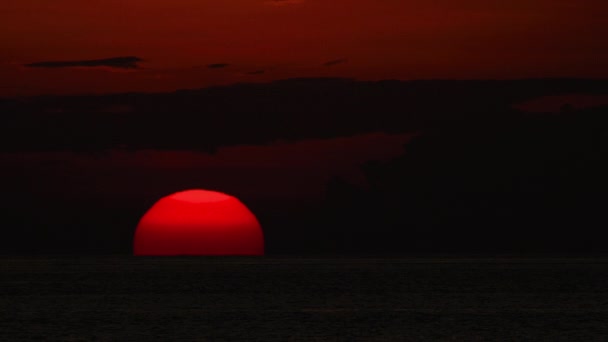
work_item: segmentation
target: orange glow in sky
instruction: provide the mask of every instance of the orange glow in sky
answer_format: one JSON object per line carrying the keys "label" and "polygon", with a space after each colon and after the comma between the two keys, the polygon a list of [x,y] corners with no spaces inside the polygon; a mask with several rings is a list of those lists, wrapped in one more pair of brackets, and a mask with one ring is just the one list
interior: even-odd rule
{"label": "orange glow in sky", "polygon": [[[427,1],[419,0],[241,0],[219,1],[197,0],[55,0],[6,0],[0,6],[0,96],[56,93],[142,91],[165,91],[239,82],[257,82],[293,77],[337,76],[364,79],[483,78],[560,77],[608,77],[607,15],[608,3],[603,0],[568,1],[564,0],[500,0]],[[104,67],[32,68],[23,65],[37,62],[94,60],[122,56],[135,56],[143,60],[136,69]]]}

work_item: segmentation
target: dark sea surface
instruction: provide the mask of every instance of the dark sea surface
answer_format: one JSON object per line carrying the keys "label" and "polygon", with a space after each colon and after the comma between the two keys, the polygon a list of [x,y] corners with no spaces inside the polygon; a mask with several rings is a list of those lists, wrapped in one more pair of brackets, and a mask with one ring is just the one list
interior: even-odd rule
{"label": "dark sea surface", "polygon": [[151,258],[119,256],[113,257],[0,257],[0,341],[43,340],[87,341],[174,340],[201,341],[400,341],[404,340],[443,341],[527,340],[536,341],[608,341],[608,258],[513,258],[421,258],[262,257],[258,258],[220,257]]}

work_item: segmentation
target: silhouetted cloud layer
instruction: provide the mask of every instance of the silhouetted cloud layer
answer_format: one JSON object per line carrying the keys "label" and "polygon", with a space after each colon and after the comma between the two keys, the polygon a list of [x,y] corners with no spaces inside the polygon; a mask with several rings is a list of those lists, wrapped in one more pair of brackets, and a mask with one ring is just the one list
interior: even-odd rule
{"label": "silhouetted cloud layer", "polygon": [[138,68],[137,63],[143,61],[142,59],[134,56],[127,56],[125,57],[116,57],[103,59],[89,60],[61,61],[47,61],[25,64],[26,67],[37,68],[60,68],[83,67],[106,67],[122,69],[134,69]]}
{"label": "silhouetted cloud layer", "polygon": [[343,64],[349,61],[347,60],[349,59],[343,58],[339,59],[336,59],[328,61],[323,64],[324,66],[329,67],[340,64]]}
{"label": "silhouetted cloud layer", "polygon": [[225,68],[231,65],[227,63],[213,63],[215,64],[211,64],[207,65],[207,68],[212,69],[218,69]]}

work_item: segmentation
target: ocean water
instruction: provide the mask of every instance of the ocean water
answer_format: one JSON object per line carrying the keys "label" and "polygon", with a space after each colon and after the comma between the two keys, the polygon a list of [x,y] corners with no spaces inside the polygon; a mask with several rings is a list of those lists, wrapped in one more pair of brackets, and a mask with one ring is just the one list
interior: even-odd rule
{"label": "ocean water", "polygon": [[41,340],[89,341],[168,340],[205,341],[425,341],[538,340],[555,341],[600,341],[608,339],[608,258],[439,258],[261,257],[257,258],[219,257],[139,258],[130,256],[98,257],[0,257],[0,341]]}

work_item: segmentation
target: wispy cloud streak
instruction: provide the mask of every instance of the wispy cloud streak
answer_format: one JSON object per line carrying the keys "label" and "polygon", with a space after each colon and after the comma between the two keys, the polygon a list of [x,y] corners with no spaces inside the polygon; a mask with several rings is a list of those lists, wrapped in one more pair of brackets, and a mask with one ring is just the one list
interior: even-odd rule
{"label": "wispy cloud streak", "polygon": [[325,65],[323,66],[329,67],[341,64],[347,63],[349,59],[343,58],[339,59],[336,59],[328,61],[322,64]]}
{"label": "wispy cloud streak", "polygon": [[31,68],[64,68],[87,67],[95,68],[96,67],[101,67],[121,69],[138,69],[138,63],[143,61],[141,58],[133,56],[127,56],[125,57],[116,57],[103,59],[87,60],[57,61],[45,61],[26,64],[23,66]]}

